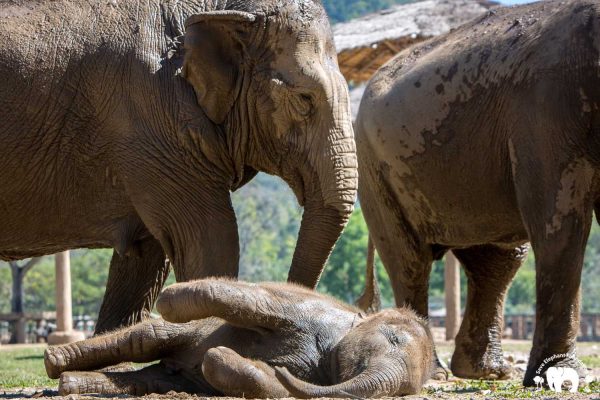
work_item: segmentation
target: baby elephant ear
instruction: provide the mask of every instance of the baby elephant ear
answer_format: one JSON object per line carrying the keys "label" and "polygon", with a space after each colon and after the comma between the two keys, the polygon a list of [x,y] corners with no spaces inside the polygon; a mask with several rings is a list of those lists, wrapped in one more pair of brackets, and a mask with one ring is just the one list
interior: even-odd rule
{"label": "baby elephant ear", "polygon": [[182,75],[193,87],[196,93],[198,103],[213,122],[217,124],[223,123],[239,94],[241,80],[240,76],[246,54],[247,39],[256,20],[256,16],[249,13],[229,10],[209,12],[193,15],[186,20],[185,47],[185,55]]}

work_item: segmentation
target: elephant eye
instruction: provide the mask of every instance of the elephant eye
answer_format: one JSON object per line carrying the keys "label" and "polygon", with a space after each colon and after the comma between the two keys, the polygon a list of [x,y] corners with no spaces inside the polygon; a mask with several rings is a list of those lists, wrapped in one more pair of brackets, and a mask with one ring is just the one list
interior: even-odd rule
{"label": "elephant eye", "polygon": [[311,115],[313,110],[313,101],[311,96],[307,94],[301,94],[292,99],[293,106],[298,115],[305,118]]}
{"label": "elephant eye", "polygon": [[392,328],[386,325],[385,325],[380,328],[381,333],[385,336],[392,346],[396,347],[401,344],[402,340],[401,339]]}

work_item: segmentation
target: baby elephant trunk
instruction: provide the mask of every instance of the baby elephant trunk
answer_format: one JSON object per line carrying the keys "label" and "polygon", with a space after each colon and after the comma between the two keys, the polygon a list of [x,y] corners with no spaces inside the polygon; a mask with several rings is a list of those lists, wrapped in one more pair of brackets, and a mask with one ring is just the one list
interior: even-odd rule
{"label": "baby elephant trunk", "polygon": [[276,370],[277,377],[282,384],[290,393],[293,397],[306,399],[313,398],[369,398],[410,394],[416,393],[406,385],[406,380],[402,371],[393,371],[388,367],[372,365],[361,373],[346,381],[335,385],[327,386],[321,386],[312,384],[301,380],[295,377],[285,368],[277,367]]}

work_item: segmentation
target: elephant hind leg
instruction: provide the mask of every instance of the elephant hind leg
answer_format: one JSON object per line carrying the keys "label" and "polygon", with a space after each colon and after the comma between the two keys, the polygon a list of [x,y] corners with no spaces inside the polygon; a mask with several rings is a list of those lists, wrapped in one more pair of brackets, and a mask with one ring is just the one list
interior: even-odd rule
{"label": "elephant hind leg", "polygon": [[198,388],[194,383],[179,375],[171,374],[159,363],[139,370],[127,372],[66,372],[61,375],[59,382],[59,395],[64,396],[72,394],[96,394],[112,396],[125,395],[131,395],[140,396],[153,393],[160,394],[165,394],[171,391],[193,393],[198,393]]}
{"label": "elephant hind leg", "polygon": [[464,378],[485,378],[506,379],[510,377],[510,367],[504,362],[501,341],[503,326],[504,300],[510,284],[527,253],[528,247],[524,245],[513,249],[506,249],[491,245],[484,245],[454,250],[456,256],[461,262],[464,267],[468,280],[468,288],[467,301],[464,318],[455,340],[456,346],[451,362],[451,369],[454,375]]}
{"label": "elephant hind leg", "polygon": [[148,238],[140,243],[140,255],[122,256],[114,252],[110,265],[109,274],[106,290],[96,326],[96,335],[112,331],[118,328],[132,325],[143,320],[149,315],[170,271],[169,265],[165,263],[165,254],[159,242],[153,238]]}
{"label": "elephant hind leg", "polygon": [[226,396],[250,398],[275,398],[290,397],[289,393],[276,378],[274,369],[265,363],[244,358],[234,351],[225,347],[217,347],[209,350],[205,355],[202,366],[203,376],[209,384]]}

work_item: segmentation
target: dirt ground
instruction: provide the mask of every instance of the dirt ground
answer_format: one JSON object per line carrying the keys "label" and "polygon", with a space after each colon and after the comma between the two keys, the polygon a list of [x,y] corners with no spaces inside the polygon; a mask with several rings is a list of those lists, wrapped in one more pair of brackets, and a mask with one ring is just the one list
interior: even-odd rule
{"label": "dirt ground", "polygon": [[[514,373],[512,379],[507,381],[483,381],[465,380],[452,377],[447,381],[443,382],[429,380],[420,395],[404,397],[408,400],[436,400],[471,399],[475,400],[494,399],[527,399],[532,398],[549,400],[553,399],[600,400],[600,385],[597,381],[588,392],[573,394],[565,392],[559,394],[546,390],[537,390],[533,388],[525,388],[521,387],[521,381],[527,362],[528,354],[531,344],[527,341],[516,341],[508,340],[503,342],[506,360],[513,366]],[[0,400],[24,399],[74,400],[101,399],[107,399],[107,397],[95,396],[72,396],[60,397],[54,388],[33,388],[4,390],[0,387]],[[578,343],[578,354],[581,358],[592,360],[593,368],[589,369],[590,374],[598,380],[600,376],[600,343]],[[193,399],[202,400],[206,398],[180,393],[170,393],[166,395],[156,395],[144,396],[143,399],[152,400],[164,400],[168,399],[183,400]],[[453,342],[441,342],[436,344],[438,353],[442,361],[447,362],[453,352]],[[113,399],[133,398],[130,396],[120,396]]]}

